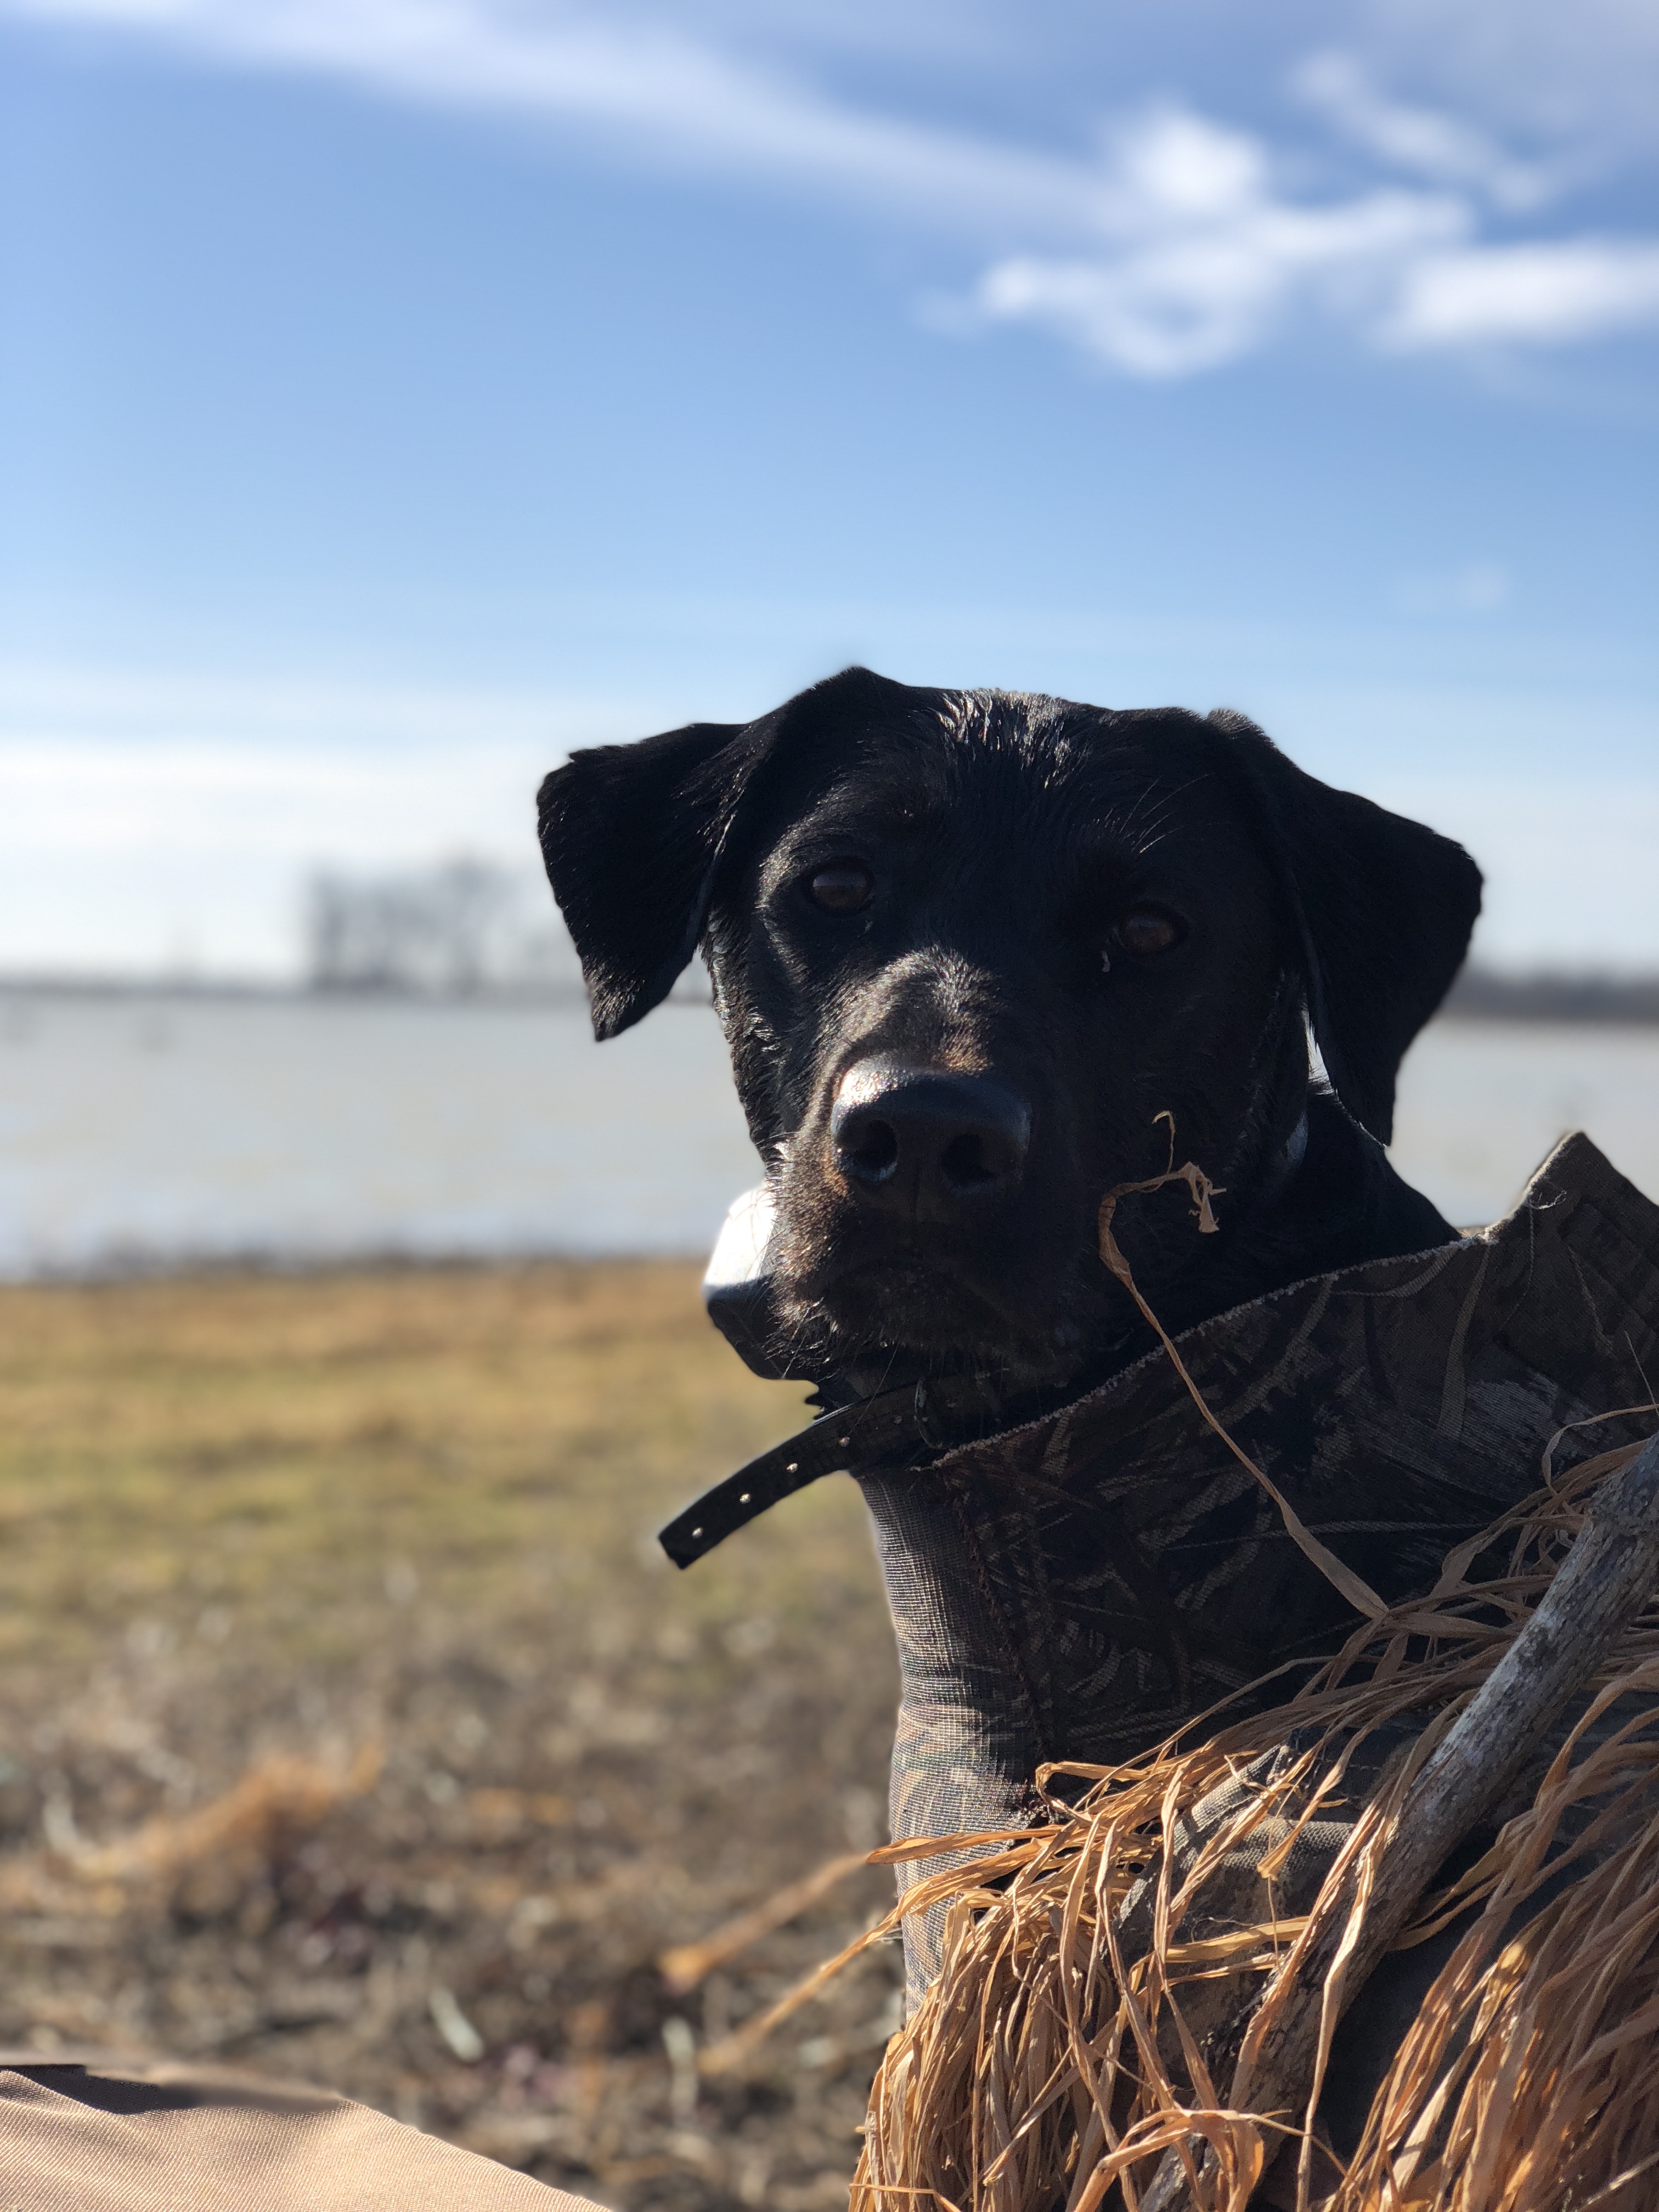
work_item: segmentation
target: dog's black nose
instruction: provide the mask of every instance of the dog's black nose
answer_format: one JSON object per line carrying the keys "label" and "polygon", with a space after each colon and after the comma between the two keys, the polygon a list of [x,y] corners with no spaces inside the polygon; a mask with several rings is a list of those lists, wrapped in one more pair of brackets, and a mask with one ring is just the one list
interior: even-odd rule
{"label": "dog's black nose", "polygon": [[950,1217],[1012,1191],[1021,1178],[1030,1137],[1030,1107],[996,1077],[918,1066],[882,1055],[854,1064],[839,1083],[830,1119],[830,1140],[835,1161],[854,1194],[863,1201],[924,1217]]}

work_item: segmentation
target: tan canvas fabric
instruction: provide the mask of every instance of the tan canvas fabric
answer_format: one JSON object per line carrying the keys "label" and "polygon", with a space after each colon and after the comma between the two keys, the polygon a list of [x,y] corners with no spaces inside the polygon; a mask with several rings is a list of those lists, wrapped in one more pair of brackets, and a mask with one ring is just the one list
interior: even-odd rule
{"label": "tan canvas fabric", "polygon": [[0,2212],[599,2212],[594,2206],[321,2089],[173,2063],[132,2063],[89,2055],[83,2063],[15,2052],[0,2053]]}

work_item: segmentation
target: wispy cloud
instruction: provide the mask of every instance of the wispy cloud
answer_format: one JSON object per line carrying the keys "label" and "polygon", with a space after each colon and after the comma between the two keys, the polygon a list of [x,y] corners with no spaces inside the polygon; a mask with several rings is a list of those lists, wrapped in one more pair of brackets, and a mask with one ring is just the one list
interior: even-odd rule
{"label": "wispy cloud", "polygon": [[477,746],[529,744],[548,754],[573,743],[592,743],[636,734],[638,725],[663,704],[647,697],[618,702],[536,690],[270,677],[191,675],[129,665],[111,669],[0,659],[0,739],[95,741],[114,746],[157,742],[212,747],[228,733],[277,746],[348,744],[392,750],[430,745],[451,750]]}
{"label": "wispy cloud", "polygon": [[908,216],[975,233],[1033,227],[1067,230],[1085,223],[1092,182],[1088,163],[956,132],[836,100],[791,75],[652,19],[501,0],[0,0],[3,11],[49,23],[92,25],[156,39],[222,64],[336,76],[384,94],[454,109],[479,109],[586,125],[623,137],[641,156],[814,185]]}
{"label": "wispy cloud", "polygon": [[1391,166],[1446,185],[1468,188],[1504,210],[1526,211],[1553,199],[1567,180],[1564,166],[1517,160],[1486,132],[1451,112],[1391,99],[1377,87],[1367,69],[1352,55],[1330,51],[1308,58],[1292,73],[1292,88],[1349,138]]}
{"label": "wispy cloud", "polygon": [[1539,145],[1571,149],[1573,169],[1604,173],[1625,161],[1650,159],[1659,114],[1659,10],[1648,0],[1324,0],[1316,11],[1322,40],[1362,52],[1376,82],[1411,85],[1435,107],[1479,118],[1497,137],[1516,131]]}
{"label": "wispy cloud", "polygon": [[670,720],[659,703],[516,690],[250,676],[199,678],[140,668],[88,669],[0,662],[0,969],[150,973],[188,960],[210,970],[285,975],[293,972],[299,926],[299,885],[317,863],[398,868],[459,851],[487,856],[535,879],[534,794],[541,775],[574,745],[631,737]]}
{"label": "wispy cloud", "polygon": [[388,97],[543,118],[624,144],[637,159],[785,182],[964,240],[994,258],[965,294],[930,306],[931,320],[957,329],[1024,323],[1056,333],[1109,368],[1139,378],[1171,379],[1219,368],[1320,317],[1380,352],[1455,353],[1501,346],[1577,345],[1659,323],[1659,238],[1513,234],[1559,201],[1572,182],[1571,163],[1519,158],[1476,124],[1444,108],[1394,98],[1352,56],[1327,52],[1300,64],[1293,89],[1376,173],[1369,186],[1322,196],[1289,180],[1286,156],[1260,135],[1173,103],[1124,119],[1096,148],[1070,154],[941,125],[832,95],[799,70],[754,58],[735,34],[538,0],[0,0],[0,10],[51,24],[92,26],[158,40],[225,65],[325,74]]}
{"label": "wispy cloud", "polygon": [[34,853],[198,856],[210,853],[417,859],[454,842],[493,852],[533,852],[533,794],[540,775],[573,745],[630,737],[651,724],[652,708],[625,701],[583,701],[547,693],[258,678],[194,678],[136,669],[98,671],[0,663],[0,855],[9,866]]}

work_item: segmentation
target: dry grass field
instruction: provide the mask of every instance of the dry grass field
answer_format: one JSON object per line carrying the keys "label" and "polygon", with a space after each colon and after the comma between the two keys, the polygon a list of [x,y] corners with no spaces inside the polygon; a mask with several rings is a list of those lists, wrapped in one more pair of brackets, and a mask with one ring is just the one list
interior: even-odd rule
{"label": "dry grass field", "polygon": [[48,2051],[87,2045],[167,2051],[323,2081],[616,2207],[825,2209],[843,2201],[867,2079],[895,2013],[897,1956],[878,1950],[736,2069],[712,2074],[697,2061],[884,1905],[891,1877],[859,1869],[804,1915],[678,1994],[655,1963],[825,1862],[878,1840],[896,1685],[890,1638],[856,1492],[839,1480],[804,1493],[683,1577],[662,1562],[652,1533],[677,1505],[800,1422],[799,1391],[751,1379],[708,1329],[686,1265],[605,1263],[194,1279],[0,1290],[0,2040]]}

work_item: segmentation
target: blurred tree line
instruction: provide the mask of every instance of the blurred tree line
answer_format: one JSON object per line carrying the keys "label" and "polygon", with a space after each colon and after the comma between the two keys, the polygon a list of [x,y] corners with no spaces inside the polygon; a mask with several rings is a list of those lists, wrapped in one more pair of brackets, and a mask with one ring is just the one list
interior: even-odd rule
{"label": "blurred tree line", "polygon": [[[331,993],[385,993],[461,997],[507,994],[550,997],[580,997],[583,989],[580,961],[540,875],[461,854],[427,865],[386,871],[316,870],[307,881],[303,908],[303,969],[310,988]],[[707,1001],[709,990],[700,963],[696,963],[674,988],[674,999]]]}
{"label": "blurred tree line", "polygon": [[303,921],[306,974],[312,988],[333,992],[388,992],[465,996],[501,991],[580,992],[580,964],[544,884],[526,874],[478,858],[458,856],[429,866],[372,872],[318,869],[307,884]]}

